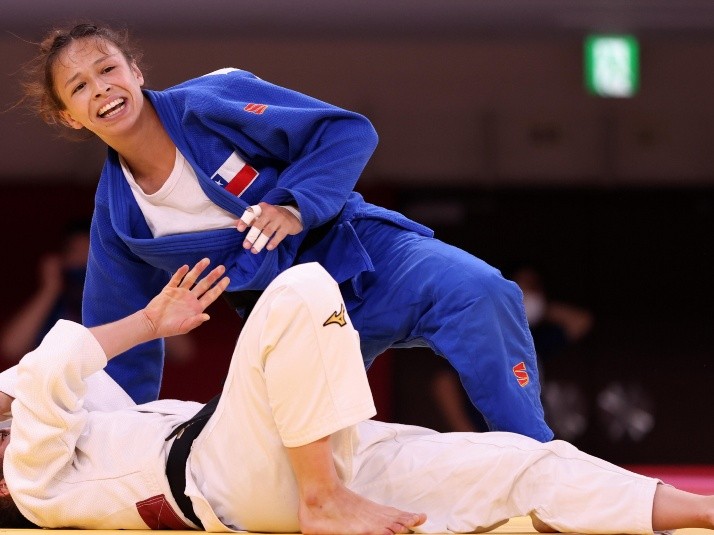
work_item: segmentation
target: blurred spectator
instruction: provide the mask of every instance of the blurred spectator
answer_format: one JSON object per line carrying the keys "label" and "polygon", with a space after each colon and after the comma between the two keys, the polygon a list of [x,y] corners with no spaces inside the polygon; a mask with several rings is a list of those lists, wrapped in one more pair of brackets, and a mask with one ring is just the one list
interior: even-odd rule
{"label": "blurred spectator", "polygon": [[38,344],[50,328],[58,319],[66,319],[81,323],[81,302],[89,248],[89,221],[77,221],[69,224],[65,232],[60,252],[47,254],[41,258],[39,265],[37,290],[27,303],[8,321],[0,337],[0,352],[7,361],[14,363]]}
{"label": "blurred spectator", "polygon": [[[543,361],[551,359],[568,346],[579,341],[589,333],[593,324],[593,316],[588,310],[566,303],[549,300],[541,274],[531,265],[525,265],[513,271],[510,278],[522,289],[525,310],[539,362],[544,405],[548,422],[558,437],[571,440],[584,433],[588,424],[584,397],[577,385],[570,383],[549,382],[542,366]],[[431,382],[431,393],[448,431],[486,431],[487,427],[483,418],[468,401],[458,378],[447,365],[443,365],[436,372]]]}
{"label": "blurred spectator", "polygon": [[533,266],[523,266],[513,272],[511,276],[512,280],[518,284],[522,291],[527,320],[534,339],[534,343],[539,359],[543,360],[552,357],[569,345],[580,340],[591,330],[593,323],[593,316],[588,310],[566,303],[555,301],[549,299],[540,273]]}
{"label": "blurred spectator", "polygon": [[[15,363],[28,352],[34,349],[53,325],[61,318],[81,323],[82,296],[89,252],[89,232],[90,224],[88,220],[77,220],[69,223],[64,232],[60,251],[46,254],[39,260],[37,290],[32,296],[6,324],[0,335],[0,354],[8,366]],[[166,345],[167,358],[183,362],[193,358],[195,344],[189,335],[170,338]]]}

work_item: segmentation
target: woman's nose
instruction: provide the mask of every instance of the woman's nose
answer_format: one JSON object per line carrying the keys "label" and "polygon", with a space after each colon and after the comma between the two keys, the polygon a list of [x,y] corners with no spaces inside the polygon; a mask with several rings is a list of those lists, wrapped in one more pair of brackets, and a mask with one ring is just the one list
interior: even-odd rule
{"label": "woman's nose", "polygon": [[111,86],[107,83],[99,82],[95,90],[95,97],[99,98],[100,97],[104,96],[110,90]]}

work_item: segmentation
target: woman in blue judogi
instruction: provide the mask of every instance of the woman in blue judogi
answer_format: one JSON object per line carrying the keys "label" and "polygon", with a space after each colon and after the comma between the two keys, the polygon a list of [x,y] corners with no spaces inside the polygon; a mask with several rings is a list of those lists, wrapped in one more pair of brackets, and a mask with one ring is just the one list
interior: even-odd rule
{"label": "woman in blue judogi", "polygon": [[[458,372],[469,396],[493,430],[513,431],[547,442],[553,435],[544,420],[534,351],[518,286],[480,259],[433,238],[431,230],[393,211],[366,202],[353,188],[378,141],[371,123],[363,116],[266,82],[245,71],[226,68],[162,91],[142,90],[144,79],[128,44],[107,29],[81,24],[70,31],[53,33],[40,51],[42,77],[28,90],[39,97],[44,115],[73,128],[87,128],[107,143],[109,150],[97,189],[84,303],[84,323],[89,326],[110,322],[144,306],[180,266],[207,257],[226,266],[231,282],[227,296],[240,313],[248,313],[254,296],[290,265],[318,261],[340,285],[349,315],[360,336],[365,365],[389,347],[428,346],[451,363]],[[163,344],[159,341],[140,346],[111,361],[107,371],[139,403],[158,397],[163,363]]]}

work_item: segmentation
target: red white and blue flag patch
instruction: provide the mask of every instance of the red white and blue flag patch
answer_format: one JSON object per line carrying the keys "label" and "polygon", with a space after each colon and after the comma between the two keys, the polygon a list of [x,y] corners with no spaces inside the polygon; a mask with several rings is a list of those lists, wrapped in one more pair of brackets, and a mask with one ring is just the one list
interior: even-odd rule
{"label": "red white and blue flag patch", "polygon": [[257,170],[248,164],[234,151],[211,178],[217,184],[236,196],[241,196],[250,186],[259,174]]}

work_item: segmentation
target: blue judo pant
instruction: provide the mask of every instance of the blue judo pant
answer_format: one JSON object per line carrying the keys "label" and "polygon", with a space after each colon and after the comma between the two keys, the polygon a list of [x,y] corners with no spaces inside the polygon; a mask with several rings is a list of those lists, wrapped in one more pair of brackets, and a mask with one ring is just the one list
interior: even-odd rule
{"label": "blue judo pant", "polygon": [[367,368],[376,357],[390,347],[428,346],[437,354],[446,358],[458,373],[470,400],[483,415],[491,430],[516,432],[545,442],[554,436],[544,419],[535,351],[525,315],[521,292],[516,284],[503,278],[499,271],[469,253],[440,241],[377,220],[355,220],[352,224],[374,265],[374,271],[362,273],[356,280],[342,283],[341,287],[352,323],[359,332],[364,361]]}

